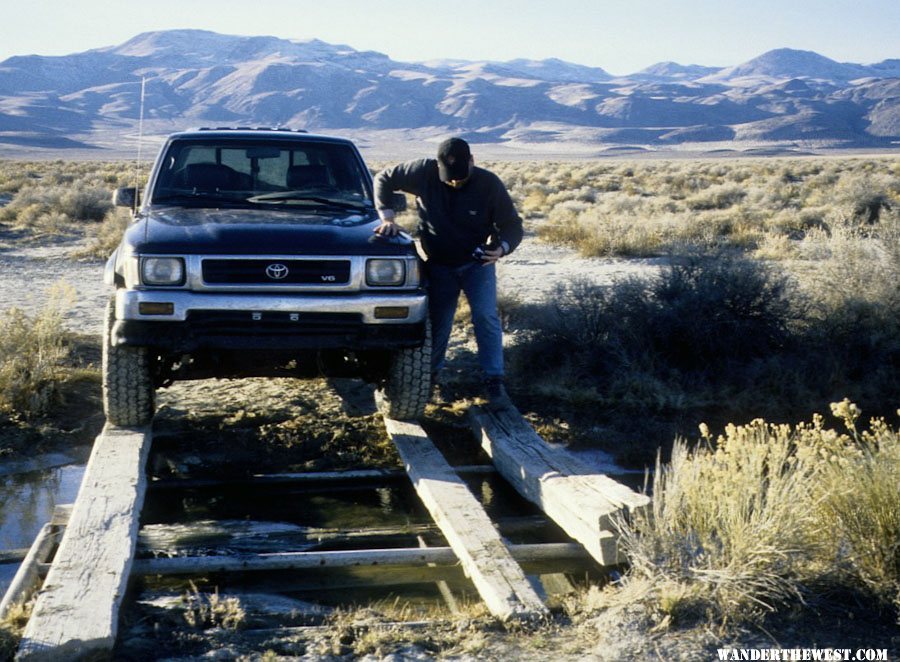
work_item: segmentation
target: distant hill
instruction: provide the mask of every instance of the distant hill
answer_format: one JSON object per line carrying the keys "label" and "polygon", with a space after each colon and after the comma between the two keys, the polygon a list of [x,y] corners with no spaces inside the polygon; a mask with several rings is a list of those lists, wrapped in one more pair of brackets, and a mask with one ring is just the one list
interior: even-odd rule
{"label": "distant hill", "polygon": [[132,128],[140,112],[142,78],[146,80],[145,119],[173,126],[224,125],[285,126],[315,130],[397,131],[424,130],[461,133],[481,142],[595,141],[598,145],[664,145],[734,141],[810,142],[831,147],[889,146],[900,139],[900,58],[869,65],[839,63],[812,52],[778,48],[742,64],[721,68],[663,62],[627,76],[614,77],[602,69],[552,59],[499,62],[455,60],[408,63],[394,61],[383,54],[315,40],[295,41],[263,36],[237,37],[195,29],[141,33],[123,44],[60,57],[16,56],[0,62],[0,143],[55,146],[105,144],[100,136]]}
{"label": "distant hill", "polygon": [[744,79],[779,80],[789,78],[806,78],[842,82],[874,75],[872,70],[860,65],[839,63],[814,52],[783,48],[770,51],[739,65],[725,68],[704,78],[705,82],[724,82]]}

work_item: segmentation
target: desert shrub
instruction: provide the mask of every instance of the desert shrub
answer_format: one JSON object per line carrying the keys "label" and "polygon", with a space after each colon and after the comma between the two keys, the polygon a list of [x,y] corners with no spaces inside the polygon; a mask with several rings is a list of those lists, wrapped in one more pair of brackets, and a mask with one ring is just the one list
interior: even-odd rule
{"label": "desert shrub", "polygon": [[781,210],[773,214],[769,219],[770,232],[780,235],[787,235],[794,239],[802,239],[808,231],[814,228],[825,228],[829,211],[828,207],[808,207],[801,210]]}
{"label": "desert shrub", "polygon": [[636,324],[642,325],[639,332],[670,364],[685,368],[701,365],[712,365],[724,361],[742,361],[761,356],[784,344],[790,322],[795,316],[786,278],[764,265],[726,254],[692,257],[668,267],[652,284],[649,296],[644,301],[650,309],[631,325],[632,333]]}
{"label": "desert shrub", "polygon": [[553,208],[546,222],[537,226],[537,235],[550,242],[568,245],[578,250],[585,257],[628,256],[652,256],[660,253],[673,226],[667,223],[668,217],[661,218],[653,226],[637,221],[632,213],[634,205],[640,204],[636,198],[630,198],[633,202],[622,202],[630,199],[626,196],[620,196],[614,208],[606,212],[599,206],[576,200],[570,200]]}
{"label": "desert shrub", "polygon": [[788,341],[789,328],[796,316],[789,283],[783,276],[760,264],[733,255],[723,254],[712,256],[696,256],[671,265],[657,276],[644,280],[634,278],[606,287],[579,280],[558,287],[547,304],[533,316],[528,341],[520,347],[521,366],[533,366],[535,375],[553,376],[556,367],[566,367],[581,374],[586,379],[606,382],[623,378],[630,372],[655,373],[664,378],[673,371],[696,374],[707,380],[725,374],[732,366],[765,356]]}
{"label": "desert shrub", "polygon": [[[728,425],[724,434],[713,440],[705,426],[701,426],[706,441],[692,449],[683,441],[677,441],[669,464],[658,463],[654,476],[652,508],[618,522],[623,548],[631,563],[629,580],[650,580],[658,608],[673,617],[710,612],[725,620],[752,619],[817,591],[822,593],[838,588],[867,592],[885,607],[897,600],[900,556],[900,434],[880,420],[872,421],[871,431],[844,433],[825,427],[823,417],[815,416],[811,424],[771,425],[759,419],[745,426]],[[834,412],[842,416],[856,407],[847,401],[831,405]]]}
{"label": "desert shrub", "polygon": [[103,222],[93,227],[89,234],[92,241],[85,249],[75,252],[74,257],[79,258],[89,258],[104,259],[110,256],[118,245],[131,220],[130,211],[120,208],[116,208],[109,211],[104,218]]}
{"label": "desert shrub", "polygon": [[855,173],[841,179],[835,190],[837,200],[843,209],[852,217],[863,223],[877,223],[883,210],[890,210],[895,202],[894,198],[900,191],[900,187],[895,178],[884,175],[873,176],[861,173]]}
{"label": "desert shrub", "polygon": [[548,209],[547,202],[547,191],[542,187],[530,187],[524,198],[518,205],[526,215],[533,215],[545,213]]}
{"label": "desert shrub", "polygon": [[57,234],[80,230],[83,223],[102,221],[111,208],[111,193],[114,188],[126,185],[135,175],[133,167],[124,163],[74,162],[57,161],[36,163],[20,162],[0,162],[0,192],[7,203],[0,207],[0,222],[38,234]]}
{"label": "desert shrub", "polygon": [[30,187],[21,189],[2,211],[2,219],[15,225],[24,226],[36,226],[47,225],[46,218],[56,216],[63,217],[69,221],[100,221],[112,207],[110,191],[99,187],[72,187],[55,185],[44,187]]}
{"label": "desert shrub", "polygon": [[[812,467],[793,463],[792,440],[781,430],[772,430],[760,421],[745,427],[731,427],[712,449],[702,446],[692,451],[684,441],[676,441],[669,465],[658,463],[654,474],[652,512],[638,513],[631,524],[620,523],[621,543],[636,577],[649,577],[654,584],[680,586],[691,601],[704,601],[716,608],[723,617],[744,616],[761,608],[765,609],[799,596],[800,586],[798,564],[803,563],[796,550],[805,549],[815,522],[809,509],[807,482],[811,479]],[[677,609],[673,604],[665,609],[670,612]]]}
{"label": "desert shrub", "polygon": [[27,418],[45,414],[54,401],[59,383],[65,376],[64,362],[68,354],[63,323],[63,314],[67,301],[71,299],[71,290],[57,285],[51,292],[47,304],[40,314],[32,318],[16,308],[8,309],[0,319],[0,413],[9,416],[17,415]]}
{"label": "desert shrub", "polygon": [[[515,162],[490,164],[510,185],[514,201],[528,217],[563,218],[569,229],[558,234],[543,224],[540,236],[545,241],[570,245],[585,255],[644,255],[653,252],[679,252],[686,244],[697,243],[704,247],[729,246],[750,252],[766,244],[763,254],[770,259],[792,259],[798,256],[784,241],[800,242],[808,231],[819,228],[828,230],[829,216],[843,216],[859,225],[877,225],[885,214],[900,206],[900,189],[891,159],[849,159],[837,160],[760,159],[743,161],[648,161],[608,164],[601,162],[581,164]],[[603,230],[595,230],[594,224],[607,225],[610,218],[620,221],[628,220],[629,241],[603,241]],[[571,218],[572,204],[578,203],[580,211]],[[577,220],[578,232],[571,231]]]}
{"label": "desert shrub", "polygon": [[[668,445],[675,434],[685,434],[701,419],[720,425],[729,420],[747,420],[760,416],[785,420],[806,418],[829,402],[847,395],[874,415],[893,416],[900,391],[900,308],[895,275],[885,266],[871,273],[871,261],[862,260],[830,289],[804,282],[803,287],[773,264],[751,260],[732,253],[679,259],[652,278],[622,280],[608,287],[580,280],[563,285],[542,303],[517,316],[525,328],[508,354],[512,383],[527,383],[543,400],[542,407],[556,407],[559,415],[572,416],[576,412],[604,430],[603,436],[586,438],[583,443],[613,449],[621,462],[643,464],[659,445]],[[635,434],[634,417],[641,417],[640,434]]]}
{"label": "desert shrub", "polygon": [[[804,250],[818,258],[814,268],[804,275],[801,281],[811,303],[808,327],[804,343],[815,351],[822,374],[830,374],[831,381],[841,375],[846,393],[871,410],[885,413],[891,405],[890,395],[900,392],[900,291],[897,285],[900,280],[900,215],[893,211],[883,215],[876,226],[861,228],[850,219],[843,223],[832,222],[830,236],[812,236],[802,244]],[[871,236],[872,230],[881,236]]]}
{"label": "desert shrub", "polygon": [[758,243],[757,248],[753,253],[756,258],[767,260],[782,260],[790,258],[796,255],[796,246],[787,234],[765,234]]}
{"label": "desert shrub", "polygon": [[77,221],[101,221],[112,208],[111,193],[108,189],[94,186],[69,189],[60,197],[59,208],[62,213]]}
{"label": "desert shrub", "polygon": [[871,421],[869,430],[858,431],[856,422],[861,413],[856,405],[846,400],[832,405],[832,412],[843,421],[859,452],[854,453],[843,461],[829,463],[816,511],[824,527],[831,522],[838,534],[833,547],[835,574],[849,585],[864,587],[882,606],[892,605],[900,611],[900,434],[881,419]]}
{"label": "desert shrub", "polygon": [[685,203],[688,208],[692,210],[723,209],[730,207],[742,201],[747,194],[745,187],[735,184],[720,184],[709,188],[686,199]]}

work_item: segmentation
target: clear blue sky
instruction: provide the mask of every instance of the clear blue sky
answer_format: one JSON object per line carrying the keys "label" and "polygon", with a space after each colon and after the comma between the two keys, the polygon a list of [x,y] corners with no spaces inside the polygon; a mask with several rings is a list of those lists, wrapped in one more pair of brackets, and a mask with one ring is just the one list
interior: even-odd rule
{"label": "clear blue sky", "polygon": [[237,35],[269,35],[292,39],[316,38],[365,50],[376,50],[402,62],[446,58],[507,60],[518,57],[537,59],[552,57],[603,68],[614,74],[627,74],[663,60],[722,67],[737,64],[773,48],[786,47],[815,51],[838,61],[868,64],[890,58],[900,58],[900,0],[557,0],[550,2],[514,0],[189,0],[26,0],[6,9],[0,27],[0,60],[18,54],[62,55],[121,43],[139,32],[179,28],[196,28]]}

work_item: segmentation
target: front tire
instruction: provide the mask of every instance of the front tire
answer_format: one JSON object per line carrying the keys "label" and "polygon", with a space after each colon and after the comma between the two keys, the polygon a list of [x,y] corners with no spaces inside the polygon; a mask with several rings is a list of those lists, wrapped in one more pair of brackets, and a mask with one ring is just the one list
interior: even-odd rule
{"label": "front tire", "polygon": [[421,347],[397,350],[391,358],[386,381],[382,390],[379,405],[381,412],[385,417],[400,420],[421,418],[424,414],[425,408],[430,396],[430,388],[431,338],[430,325],[426,323],[425,341]]}
{"label": "front tire", "polygon": [[146,347],[118,346],[111,345],[112,327],[115,321],[115,299],[111,298],[107,305],[102,350],[102,365],[103,371],[102,388],[104,409],[107,421],[115,425],[126,427],[139,427],[149,424],[155,411],[155,391],[152,377],[150,353]]}

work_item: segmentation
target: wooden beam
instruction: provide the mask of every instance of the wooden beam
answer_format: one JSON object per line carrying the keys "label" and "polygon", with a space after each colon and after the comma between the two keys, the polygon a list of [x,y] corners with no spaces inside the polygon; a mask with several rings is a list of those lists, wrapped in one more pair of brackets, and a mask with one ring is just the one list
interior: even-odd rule
{"label": "wooden beam", "polygon": [[[258,554],[297,551],[311,551],[320,546],[352,542],[357,547],[395,547],[400,540],[422,535],[439,533],[438,527],[432,523],[410,523],[392,526],[347,529],[341,528],[307,527],[290,523],[243,520],[199,520],[182,524],[149,524],[142,527],[139,533],[137,553],[141,556],[203,555],[204,551],[225,548],[233,552]],[[500,519],[496,524],[503,533],[510,533],[539,530],[549,524],[545,515],[535,515]]]}
{"label": "wooden beam", "polygon": [[24,633],[16,659],[39,660],[73,659],[92,654],[107,655],[114,645],[120,607],[125,591],[137,538],[139,516],[146,486],[145,467],[151,441],[150,428],[126,429],[108,425],[96,440],[66,530]]}
{"label": "wooden beam", "polygon": [[597,473],[569,453],[549,446],[533,429],[514,407],[487,409],[473,407],[468,411],[473,431],[484,449],[491,457],[500,474],[521,494],[540,508],[569,535],[580,543],[602,565],[613,565],[623,561],[619,553],[611,517],[647,506],[650,499],[604,475]]}
{"label": "wooden beam", "polygon": [[482,506],[472,494],[465,483],[453,470],[419,425],[412,422],[386,419],[385,424],[419,496],[493,615],[503,620],[529,620],[546,617],[548,611],[513,558]]}
{"label": "wooden beam", "polygon": [[0,554],[0,562],[5,563],[8,555],[9,560],[19,561],[20,565],[0,604],[0,620],[4,617],[13,606],[24,604],[38,587],[40,580],[47,575],[42,569],[60,541],[71,513],[71,504],[57,504],[54,509],[51,520],[41,528],[30,548],[23,550],[7,550]]}
{"label": "wooden beam", "polygon": [[[319,489],[330,486],[350,486],[356,488],[381,485],[397,480],[407,480],[407,475],[404,470],[382,469],[346,470],[340,471],[256,474],[248,476],[238,476],[227,478],[168,478],[151,480],[149,487],[150,491],[226,487],[251,485],[255,488],[263,486],[310,484]],[[458,474],[486,474],[495,473],[496,469],[491,465],[466,465],[453,467]]]}
{"label": "wooden beam", "polygon": [[[455,565],[459,560],[451,547],[418,548],[370,549],[282,553],[137,559],[133,562],[132,571],[134,575],[158,575],[162,576],[213,573],[359,567],[370,568],[404,565],[414,566],[443,565]],[[569,560],[578,561],[587,558],[580,545],[573,543],[545,543],[534,544],[510,545],[507,554],[514,560],[528,562]]]}
{"label": "wooden beam", "polygon": [[48,523],[43,525],[30,548],[27,552],[11,582],[0,604],[0,619],[4,618],[13,607],[19,606],[27,602],[40,580],[39,569],[39,564],[46,562],[58,541],[57,527]]}
{"label": "wooden beam", "polygon": [[0,550],[0,564],[21,563],[27,556],[31,548],[11,548],[13,549]]}

